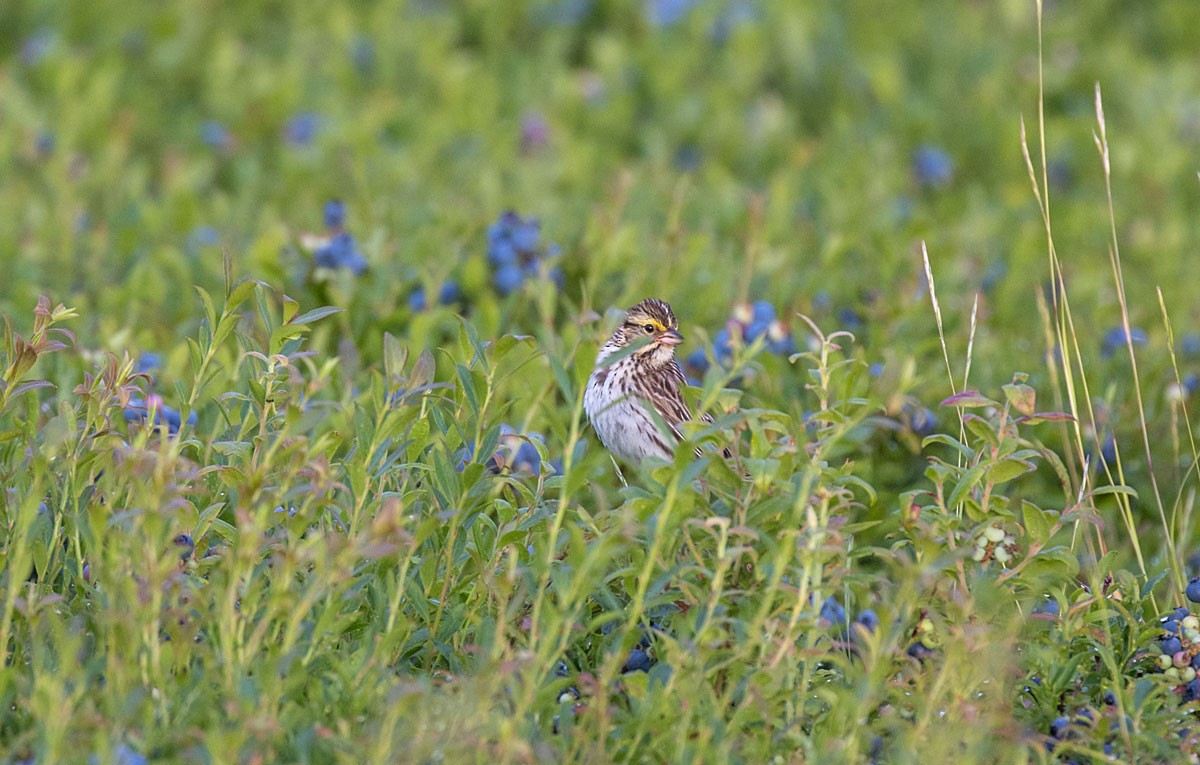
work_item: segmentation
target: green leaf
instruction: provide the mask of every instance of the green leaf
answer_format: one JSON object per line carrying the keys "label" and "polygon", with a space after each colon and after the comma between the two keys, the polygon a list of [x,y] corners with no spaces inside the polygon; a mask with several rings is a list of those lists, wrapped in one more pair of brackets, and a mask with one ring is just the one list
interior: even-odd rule
{"label": "green leaf", "polygon": [[1057,514],[1051,511],[1044,510],[1027,501],[1022,501],[1022,510],[1023,526],[1031,542],[1044,543],[1050,536],[1057,518]]}
{"label": "green leaf", "polygon": [[285,294],[282,297],[282,316],[284,324],[288,324],[299,310],[299,302]]}
{"label": "green leaf", "polygon": [[407,348],[390,332],[384,332],[383,343],[383,362],[385,374],[390,383],[403,377],[408,354]]}
{"label": "green leaf", "polygon": [[198,285],[193,286],[199,294],[210,326],[215,326],[217,322],[217,317],[214,305],[211,297],[208,292]]}
{"label": "green leaf", "polygon": [[966,416],[963,420],[967,430],[979,440],[987,444],[988,446],[995,447],[999,445],[999,437],[992,423],[980,417],[974,416]]}
{"label": "green leaf", "polygon": [[1002,484],[1035,470],[1035,465],[1027,461],[1014,459],[1004,459],[992,465],[987,472],[988,481],[994,484]]}
{"label": "green leaf", "polygon": [[[224,308],[224,312],[228,313],[233,311],[248,299],[257,287],[269,287],[263,282],[252,279],[248,279],[237,284],[226,299]],[[215,313],[211,319],[215,324]]]}
{"label": "green leaf", "polygon": [[414,364],[412,372],[409,380],[409,388],[418,388],[434,380],[436,369],[435,359],[430,351],[427,347],[418,356]]}
{"label": "green leaf", "polygon": [[873,505],[877,502],[877,494],[875,489],[868,483],[859,477],[850,475],[842,477],[838,482],[839,484],[853,486],[864,492],[868,497],[868,504]]}
{"label": "green leaf", "polygon": [[325,306],[316,308],[287,320],[285,323],[292,325],[304,325],[309,324],[331,315],[342,312],[346,309],[333,306]]}
{"label": "green leaf", "polygon": [[940,444],[948,446],[957,451],[968,461],[974,459],[975,455],[975,451],[952,436],[945,434],[939,433],[925,437],[922,441],[922,449],[931,444]]}
{"label": "green leaf", "polygon": [[1078,571],[1078,561],[1073,553],[1068,548],[1061,546],[1042,549],[1031,561],[1026,570],[1041,576],[1073,577]]}
{"label": "green leaf", "polygon": [[989,465],[983,464],[975,466],[965,473],[951,494],[947,502],[948,509],[952,509],[960,504],[968,493],[980,483]]}
{"label": "green leaf", "polygon": [[1096,488],[1092,491],[1090,496],[1094,497],[1106,495],[1124,495],[1136,500],[1139,496],[1137,491],[1132,487],[1125,485],[1108,485]]}

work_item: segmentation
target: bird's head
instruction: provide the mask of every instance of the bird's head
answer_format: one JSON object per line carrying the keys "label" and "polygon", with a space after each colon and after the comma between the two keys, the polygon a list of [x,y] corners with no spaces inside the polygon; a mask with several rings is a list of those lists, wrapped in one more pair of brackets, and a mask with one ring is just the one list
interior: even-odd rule
{"label": "bird's head", "polygon": [[655,366],[660,366],[668,363],[673,359],[675,347],[682,343],[684,338],[678,331],[678,321],[667,302],[656,299],[647,299],[628,309],[623,322],[615,331],[609,343],[620,349],[637,342],[638,346],[631,355]]}

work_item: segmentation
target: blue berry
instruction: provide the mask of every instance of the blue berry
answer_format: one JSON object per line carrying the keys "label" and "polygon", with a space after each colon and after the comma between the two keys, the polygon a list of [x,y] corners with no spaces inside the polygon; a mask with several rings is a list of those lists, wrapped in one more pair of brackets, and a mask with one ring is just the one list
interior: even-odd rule
{"label": "blue berry", "polygon": [[56,33],[51,29],[43,27],[35,31],[27,38],[23,42],[21,46],[21,54],[22,62],[29,66],[36,65],[52,52],[57,42]]}
{"label": "blue berry", "polygon": [[372,39],[363,35],[357,35],[351,43],[349,52],[352,63],[357,73],[361,76],[369,76],[375,69],[375,49]]}
{"label": "blue berry", "polygon": [[489,243],[487,254],[489,264],[496,268],[507,266],[514,266],[518,264],[518,255],[517,250],[513,243],[507,238],[502,238]]}
{"label": "blue berry", "polygon": [[318,267],[334,269],[342,268],[350,270],[358,277],[365,272],[367,265],[365,257],[358,250],[354,237],[347,232],[341,231],[333,236],[328,243],[317,249],[314,255],[315,262]]}
{"label": "blue berry", "polygon": [[674,160],[675,167],[683,172],[693,172],[699,169],[703,162],[703,154],[699,147],[692,144],[686,144],[681,146],[676,150]]}
{"label": "blue berry", "polygon": [[428,309],[428,302],[424,287],[418,286],[409,293],[407,301],[409,309],[415,312],[422,312]]}
{"label": "blue berry", "polygon": [[1073,185],[1074,179],[1074,173],[1069,161],[1062,157],[1057,157],[1050,160],[1047,166],[1047,180],[1051,188],[1058,191],[1066,191]]}
{"label": "blue berry", "polygon": [[1050,730],[1050,734],[1053,738],[1061,740],[1069,730],[1070,720],[1066,717],[1060,716],[1051,722]]}
{"label": "blue berry", "polygon": [[860,329],[864,326],[864,322],[861,316],[852,308],[843,308],[838,311],[837,318],[841,325],[840,329],[851,331],[856,331]]}
{"label": "blue berry", "polygon": [[1110,433],[1103,441],[1099,451],[1100,463],[1094,466],[1098,468],[1103,465],[1107,465],[1115,467],[1117,460],[1117,449],[1114,436]]}
{"label": "blue berry", "polygon": [[346,208],[344,202],[338,199],[333,199],[326,203],[323,210],[324,225],[331,229],[339,230],[344,226],[345,222]]}
{"label": "blue berry", "polygon": [[863,626],[869,632],[873,632],[879,627],[879,619],[875,612],[871,609],[864,609],[857,617],[855,622]]}
{"label": "blue berry", "polygon": [[321,117],[314,112],[304,111],[296,114],[289,120],[284,129],[284,137],[287,142],[295,146],[306,146],[312,143],[321,127]]}
{"label": "blue berry", "polygon": [[1185,592],[1187,599],[1193,603],[1200,603],[1200,577],[1190,579]]}
{"label": "blue berry", "polygon": [[1182,355],[1189,357],[1195,357],[1200,356],[1200,334],[1190,334],[1183,337],[1179,343],[1179,350]]}
{"label": "blue berry", "polygon": [[1180,626],[1178,621],[1172,618],[1171,618],[1164,621],[1161,626],[1164,631],[1169,634],[1176,635],[1180,634]]}
{"label": "blue berry", "polygon": [[842,625],[846,623],[846,612],[844,608],[833,596],[829,596],[822,604],[820,612],[820,619],[832,625]]}
{"label": "blue berry", "polygon": [[1161,638],[1160,647],[1163,653],[1168,656],[1173,656],[1182,650],[1182,644],[1180,638],[1173,636]]}
{"label": "blue berry", "polygon": [[784,357],[789,357],[796,352],[796,347],[793,335],[789,332],[780,339],[768,338],[767,349],[773,354]]}
{"label": "blue berry", "polygon": [[230,141],[230,137],[227,130],[221,123],[214,120],[207,120],[201,124],[200,131],[201,141],[211,148],[216,149],[224,148]]}
{"label": "blue berry", "polygon": [[931,410],[925,407],[912,407],[909,412],[909,425],[914,434],[922,437],[927,436],[935,432],[938,425],[938,421],[935,413]]}
{"label": "blue berry", "polygon": [[1060,612],[1060,606],[1056,599],[1051,598],[1041,601],[1033,610],[1033,614],[1048,614],[1057,617]]}
{"label": "blue berry", "polygon": [[727,363],[732,359],[733,353],[730,330],[726,327],[721,329],[714,335],[713,342],[713,346],[714,356],[719,363]]}
{"label": "blue berry", "polygon": [[944,188],[952,182],[954,173],[954,162],[947,152],[936,146],[926,144],[918,147],[913,157],[913,172],[917,182],[921,186],[928,188]]}
{"label": "blue berry", "polygon": [[816,418],[817,412],[811,411],[804,411],[802,415],[801,421],[807,432],[814,433],[820,430],[822,423],[819,419]]}
{"label": "blue berry", "polygon": [[770,302],[763,300],[755,302],[752,307],[753,322],[762,322],[768,324],[776,319],[776,314],[774,306]]}
{"label": "blue berry", "polygon": [[142,374],[152,374],[160,370],[162,366],[162,360],[158,353],[147,352],[140,355],[135,363],[134,372]]}
{"label": "blue berry", "polygon": [[160,412],[161,417],[167,423],[169,433],[178,433],[182,423],[180,412],[169,407],[163,406]]}
{"label": "blue berry", "polygon": [[530,441],[523,441],[518,449],[514,459],[513,471],[524,472],[539,476],[540,472],[541,459],[537,449]]}
{"label": "blue berry", "polygon": [[537,249],[540,237],[540,223],[535,219],[518,220],[511,230],[511,240],[519,252],[532,252]]}
{"label": "blue berry", "polygon": [[735,28],[743,24],[750,24],[756,21],[758,17],[758,10],[755,4],[749,0],[732,0],[724,9],[713,23],[709,31],[710,40],[719,45],[725,43]]}
{"label": "blue berry", "polygon": [[216,229],[210,226],[204,225],[196,227],[189,232],[186,246],[189,251],[196,251],[204,247],[209,247],[219,245],[219,235]]}
{"label": "blue berry", "polygon": [[653,663],[647,653],[638,647],[631,650],[631,651],[621,670],[623,674],[637,671],[648,672]]}
{"label": "blue berry", "polygon": [[524,272],[527,278],[536,280],[542,274],[542,265],[540,259],[534,257],[526,262],[522,269]]}
{"label": "blue berry", "polygon": [[190,535],[185,533],[177,535],[172,542],[183,550],[180,554],[181,561],[186,562],[195,553],[195,544]]}
{"label": "blue berry", "polygon": [[918,641],[910,645],[906,651],[907,655],[922,661],[927,658],[933,655],[934,651],[923,643]]}
{"label": "blue berry", "polygon": [[881,362],[874,362],[870,364],[868,371],[870,375],[877,378],[883,375],[886,366]]}
{"label": "blue berry", "polygon": [[[179,411],[167,406],[156,396],[152,396],[150,404],[140,398],[133,398],[123,412],[123,416],[126,421],[142,423],[146,422],[152,409],[156,412],[152,425],[159,427],[166,426],[168,433],[173,435],[179,432],[184,422]],[[192,427],[197,423],[197,414],[193,410],[185,422]]]}
{"label": "blue berry", "polygon": [[1004,262],[998,260],[991,263],[987,268],[981,280],[980,285],[981,290],[986,293],[992,292],[999,284],[1003,280],[1007,270]]}
{"label": "blue berry", "polygon": [[709,361],[703,349],[696,349],[686,357],[683,362],[683,367],[688,384],[697,386],[701,384],[702,379],[709,367]]}
{"label": "blue berry", "polygon": [[645,0],[645,10],[647,21],[653,26],[662,28],[674,26],[681,22],[698,0]]}
{"label": "blue berry", "polygon": [[497,270],[493,277],[493,285],[498,292],[503,296],[507,296],[516,291],[522,286],[525,278],[525,274],[519,266],[511,265],[504,265]]}
{"label": "blue berry", "polygon": [[1200,677],[1188,682],[1185,688],[1184,701],[1193,701],[1200,700]]}
{"label": "blue berry", "polygon": [[744,334],[744,338],[747,343],[751,343],[764,336],[767,332],[769,328],[769,322],[763,322],[756,319],[746,327]]}
{"label": "blue berry", "polygon": [[438,299],[439,304],[445,306],[456,305],[462,302],[463,298],[463,293],[458,283],[453,280],[447,280],[441,286]]}
{"label": "blue berry", "polygon": [[38,133],[35,139],[35,151],[41,157],[45,157],[53,153],[56,143],[56,138],[54,133],[49,131],[43,131]]}
{"label": "blue berry", "polygon": [[[1123,325],[1111,329],[1103,336],[1101,347],[1101,355],[1105,358],[1111,357],[1120,349],[1124,348],[1127,344],[1127,337]],[[1128,335],[1128,339],[1131,344],[1137,346],[1145,346],[1148,342],[1147,332],[1139,328],[1131,327]]]}
{"label": "blue berry", "polygon": [[148,761],[147,757],[128,746],[127,744],[121,743],[114,749],[112,761],[115,765],[147,765]]}

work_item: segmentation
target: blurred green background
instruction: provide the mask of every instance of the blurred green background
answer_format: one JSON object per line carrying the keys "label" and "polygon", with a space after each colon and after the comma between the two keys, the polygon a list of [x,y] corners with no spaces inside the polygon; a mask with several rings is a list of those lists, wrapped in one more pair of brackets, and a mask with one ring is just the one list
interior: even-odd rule
{"label": "blurred green background", "polygon": [[[917,242],[927,240],[948,319],[958,328],[977,288],[988,286],[978,354],[1002,367],[1038,365],[1033,294],[1048,277],[1045,242],[1019,146],[1019,120],[1037,127],[1037,41],[1034,3],[712,2],[351,2],[291,5],[267,2],[52,3],[15,0],[0,10],[0,162],[0,260],[3,310],[27,310],[42,291],[81,310],[80,338],[94,348],[168,349],[197,322],[193,284],[219,285],[223,247],[237,271],[296,293],[301,263],[284,248],[302,231],[319,229],[322,202],[343,198],[373,271],[353,295],[355,327],[382,319],[392,329],[404,326],[403,299],[415,281],[463,275],[484,252],[484,228],[506,207],[542,219],[545,235],[564,246],[570,300],[603,308],[653,293],[677,302],[686,323],[717,326],[734,298],[748,296],[811,312],[817,294],[864,314],[872,345],[927,346],[932,315],[922,294]],[[1114,200],[1132,300],[1142,323],[1155,323],[1154,286],[1161,285],[1177,326],[1195,324],[1198,259],[1187,256],[1197,228],[1200,101],[1194,55],[1200,36],[1200,6],[1180,2],[1048,4],[1045,18],[1046,112],[1054,224],[1076,308],[1100,332],[1115,323],[1101,169],[1093,144],[1093,84],[1102,83],[1113,151]],[[923,184],[914,165],[923,146],[953,165],[947,176]],[[543,122],[545,143],[522,148],[522,125]]]}

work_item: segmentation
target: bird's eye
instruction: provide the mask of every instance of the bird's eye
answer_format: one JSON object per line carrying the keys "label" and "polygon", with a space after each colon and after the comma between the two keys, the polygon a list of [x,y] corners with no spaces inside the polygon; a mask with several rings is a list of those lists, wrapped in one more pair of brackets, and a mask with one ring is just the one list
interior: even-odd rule
{"label": "bird's eye", "polygon": [[643,329],[648,333],[654,333],[655,329],[654,325],[650,324],[644,324]]}

